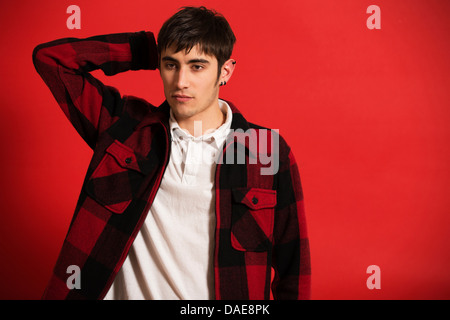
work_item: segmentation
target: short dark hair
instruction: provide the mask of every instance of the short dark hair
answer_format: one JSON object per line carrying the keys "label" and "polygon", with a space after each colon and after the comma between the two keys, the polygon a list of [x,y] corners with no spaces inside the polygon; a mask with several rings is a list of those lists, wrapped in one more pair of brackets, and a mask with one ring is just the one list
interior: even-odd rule
{"label": "short dark hair", "polygon": [[161,28],[157,38],[159,55],[162,51],[174,45],[176,46],[176,52],[183,50],[190,51],[194,46],[199,45],[199,50],[205,54],[215,56],[218,62],[219,74],[220,76],[220,70],[223,65],[231,56],[236,39],[234,34],[227,20],[220,14],[213,10],[208,9],[203,6],[199,7],[183,7],[165,22]]}

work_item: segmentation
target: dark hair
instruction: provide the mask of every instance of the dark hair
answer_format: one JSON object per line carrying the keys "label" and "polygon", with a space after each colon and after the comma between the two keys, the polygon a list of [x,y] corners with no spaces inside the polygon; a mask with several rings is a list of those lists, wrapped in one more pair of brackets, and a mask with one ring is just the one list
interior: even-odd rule
{"label": "dark hair", "polygon": [[218,62],[219,74],[220,76],[220,70],[223,65],[231,56],[236,39],[234,34],[226,19],[220,14],[215,11],[202,7],[183,7],[163,24],[157,38],[159,55],[164,50],[175,44],[177,53],[182,50],[190,51],[194,46],[199,45],[199,50],[205,54],[215,56]]}

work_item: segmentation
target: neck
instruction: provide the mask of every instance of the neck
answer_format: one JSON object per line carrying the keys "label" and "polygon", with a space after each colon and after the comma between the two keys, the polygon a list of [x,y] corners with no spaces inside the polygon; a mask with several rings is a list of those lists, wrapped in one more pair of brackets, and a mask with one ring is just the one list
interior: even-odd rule
{"label": "neck", "polygon": [[211,106],[201,112],[194,115],[190,117],[179,119],[175,116],[179,126],[183,129],[188,131],[192,136],[197,137],[202,135],[206,133],[207,131],[214,130],[221,126],[225,121],[226,117],[220,108],[218,100],[216,100]]}

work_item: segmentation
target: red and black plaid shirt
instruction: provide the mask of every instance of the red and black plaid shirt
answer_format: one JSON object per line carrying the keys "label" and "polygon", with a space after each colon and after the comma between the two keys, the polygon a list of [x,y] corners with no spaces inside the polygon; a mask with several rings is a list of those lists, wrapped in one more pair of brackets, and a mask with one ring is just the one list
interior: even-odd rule
{"label": "red and black plaid shirt", "polygon": [[[116,89],[105,85],[91,75],[91,71],[101,69],[107,76],[130,70],[156,69],[158,64],[157,48],[153,33],[147,32],[114,34],[80,39],[61,39],[37,46],[33,53],[33,61],[37,70],[49,88],[63,111],[81,136],[94,151],[71,223],[51,278],[44,294],[43,299],[102,299],[108,291],[146,217],[158,189],[169,158],[170,150],[168,123],[169,107],[166,101],[158,108],[141,99],[130,96],[121,96]],[[303,202],[303,196],[297,164],[289,147],[280,136],[276,156],[279,166],[273,175],[261,175],[261,169],[264,165],[249,158],[257,156],[245,142],[245,164],[233,164],[225,160],[216,165],[216,218],[214,265],[216,299],[269,299],[271,288],[274,299],[306,299],[310,297],[310,258]],[[235,106],[228,101],[233,113],[231,129],[258,135],[260,127],[247,122]],[[69,277],[68,268],[72,265],[80,267],[81,287],[70,289],[66,282]],[[224,147],[223,157],[227,150],[242,150],[237,145],[243,141],[229,139]],[[274,271],[273,282],[271,275],[272,267]]]}

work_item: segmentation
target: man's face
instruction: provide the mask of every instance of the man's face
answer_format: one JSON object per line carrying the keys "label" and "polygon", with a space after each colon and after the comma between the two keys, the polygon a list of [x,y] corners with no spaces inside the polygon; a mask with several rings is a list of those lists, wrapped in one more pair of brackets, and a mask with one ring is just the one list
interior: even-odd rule
{"label": "man's face", "polygon": [[188,54],[184,49],[176,53],[173,46],[168,48],[161,53],[160,72],[164,87],[165,96],[177,120],[180,121],[189,119],[196,120],[202,120],[202,116],[206,115],[210,111],[218,104],[219,89],[218,80],[218,64],[217,60],[214,56],[206,55],[198,50],[198,46],[193,47]]}

